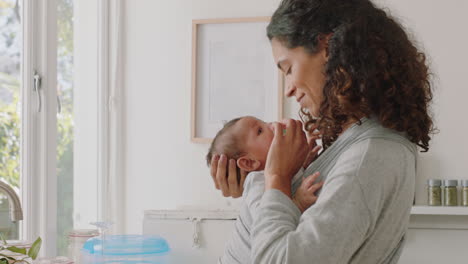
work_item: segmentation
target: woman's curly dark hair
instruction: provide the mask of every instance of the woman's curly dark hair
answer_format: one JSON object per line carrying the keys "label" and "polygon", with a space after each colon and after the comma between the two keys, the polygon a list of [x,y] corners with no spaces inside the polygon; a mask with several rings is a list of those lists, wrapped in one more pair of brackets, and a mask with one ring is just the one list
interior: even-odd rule
{"label": "woman's curly dark hair", "polygon": [[344,125],[353,120],[359,120],[360,116],[376,116],[383,126],[406,134],[409,140],[421,147],[426,152],[429,148],[429,142],[434,129],[428,106],[432,99],[430,76],[425,55],[414,45],[401,25],[383,10],[376,7],[368,0],[283,0],[275,12],[267,29],[267,34],[270,40],[275,38],[288,48],[303,47],[311,54],[318,52],[319,40],[326,36],[331,35],[328,44],[328,61],[325,67],[326,80],[323,92],[324,99],[320,107],[320,117],[315,119],[303,109],[301,117],[306,124],[306,129],[313,123],[318,122],[318,128],[321,132],[324,149],[330,146],[342,131]]}

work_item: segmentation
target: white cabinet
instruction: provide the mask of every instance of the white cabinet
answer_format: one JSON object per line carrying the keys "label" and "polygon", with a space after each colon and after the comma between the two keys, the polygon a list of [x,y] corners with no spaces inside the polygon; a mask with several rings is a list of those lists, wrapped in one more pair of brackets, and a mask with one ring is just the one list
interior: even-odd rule
{"label": "white cabinet", "polygon": [[223,253],[226,242],[231,235],[238,212],[234,211],[216,210],[217,211],[197,210],[154,210],[145,212],[143,227],[143,234],[154,235],[159,235],[166,239],[171,249],[169,263],[187,263],[200,264],[217,263],[218,259]]}
{"label": "white cabinet", "polygon": [[409,229],[407,235],[407,240],[400,259],[399,264],[409,264],[420,263],[429,264],[452,263],[468,263],[468,207],[422,206],[414,206],[412,209]]}

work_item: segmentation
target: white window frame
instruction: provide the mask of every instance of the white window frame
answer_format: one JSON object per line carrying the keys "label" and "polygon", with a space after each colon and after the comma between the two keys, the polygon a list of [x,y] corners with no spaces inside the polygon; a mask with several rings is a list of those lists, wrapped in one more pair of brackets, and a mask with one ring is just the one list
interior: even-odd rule
{"label": "white window frame", "polygon": [[[125,209],[124,182],[124,163],[123,120],[124,102],[123,97],[122,56],[124,0],[80,0],[80,7],[75,17],[75,22],[82,22],[79,32],[75,36],[80,44],[85,39],[88,46],[77,54],[83,62],[75,64],[76,81],[79,82],[86,78],[86,87],[80,87],[95,94],[97,103],[96,154],[96,168],[98,196],[96,201],[98,221],[104,221],[113,222],[111,233],[124,233],[124,213]],[[81,226],[90,219],[81,216]],[[86,13],[86,22],[81,16]],[[82,208],[82,203],[76,206]],[[77,191],[82,191],[79,186]]]}
{"label": "white window frame", "polygon": [[[40,236],[43,241],[41,254],[49,256],[55,255],[56,245],[57,222],[56,215],[57,211],[56,204],[56,111],[57,107],[56,70],[57,43],[56,38],[56,8],[55,1],[41,0],[23,0],[22,17],[23,50],[22,55],[22,92],[21,147],[21,178],[22,200],[24,215],[24,219],[21,226],[21,237],[31,241]],[[41,83],[39,93],[34,92],[34,75],[36,71],[41,77]],[[38,95],[40,95],[41,103],[39,112]]]}
{"label": "white window frame", "polygon": [[[57,176],[56,172],[57,108],[57,6],[55,0],[23,0],[22,17],[23,51],[22,56],[22,89],[21,93],[22,103],[21,134],[21,187],[24,218],[20,226],[20,237],[33,242],[39,235],[43,241],[40,256],[56,256],[57,218]],[[98,33],[94,41],[98,56],[97,62],[98,72],[95,82],[98,120],[96,135],[97,139],[97,203],[97,220],[115,222],[113,232],[124,233],[124,170],[123,153],[124,149],[123,134],[123,116],[124,106],[122,82],[122,42],[123,0],[112,1],[108,0],[79,0],[90,1],[90,15],[96,10]],[[41,108],[38,113],[38,95],[34,90],[34,75],[36,71],[41,77]]]}
{"label": "white window frame", "polygon": [[123,73],[122,69],[123,61],[122,57],[123,53],[123,34],[124,0],[100,0],[98,4],[98,85],[99,111],[98,134],[99,138],[98,165],[99,170],[100,200],[98,213],[101,220],[115,223],[110,230],[114,233],[124,233],[125,192],[124,183],[125,179],[124,175],[125,165],[123,158],[124,146],[125,146],[123,133],[124,129],[124,116],[125,102],[123,98]]}

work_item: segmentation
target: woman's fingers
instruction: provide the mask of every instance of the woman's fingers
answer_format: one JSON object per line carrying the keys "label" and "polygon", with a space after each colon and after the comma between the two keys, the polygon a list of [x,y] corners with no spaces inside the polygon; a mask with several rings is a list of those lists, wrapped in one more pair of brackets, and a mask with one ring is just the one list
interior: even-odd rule
{"label": "woman's fingers", "polygon": [[296,124],[297,128],[301,130],[302,132],[303,130],[303,128],[304,126],[301,120],[296,120]]}
{"label": "woman's fingers", "polygon": [[247,175],[249,173],[241,169],[240,172],[241,176],[240,174],[240,190],[241,194],[239,195],[242,195],[244,183]]}
{"label": "woman's fingers", "polygon": [[314,160],[318,154],[318,153],[321,149],[322,147],[318,145],[317,145],[315,146],[314,146],[310,152],[311,156],[313,159]]}
{"label": "woman's fingers", "polygon": [[272,123],[274,135],[274,141],[277,141],[281,139],[283,135],[283,130],[284,126],[280,123],[275,122],[273,123]]}
{"label": "woman's fingers", "polygon": [[284,136],[290,136],[294,134],[295,128],[295,120],[291,119],[285,119],[281,121],[281,123],[283,126],[283,127],[285,130]]}
{"label": "woman's fingers", "polygon": [[[301,122],[293,119],[289,119],[279,123],[273,123],[274,138],[269,150],[265,166],[265,171],[266,189],[277,189],[290,196],[291,191],[290,180],[292,177],[299,169],[303,165],[309,151],[305,134],[303,131]],[[284,128],[287,130],[283,133]]]}
{"label": "woman's fingers", "polygon": [[319,131],[315,131],[310,133],[312,137],[319,138],[321,137],[321,132]]}
{"label": "woman's fingers", "polygon": [[309,125],[309,127],[308,131],[311,131],[312,133],[316,133],[319,131],[316,131],[318,127],[318,123],[313,123],[315,124]]}
{"label": "woman's fingers", "polygon": [[232,159],[231,158],[228,162],[228,158],[223,154],[213,156],[211,163],[210,169],[210,173],[217,189],[222,191],[223,197],[230,197],[237,198],[242,196],[244,182],[247,175],[247,172],[240,170],[239,178],[237,174],[237,169],[236,160]]}
{"label": "woman's fingers", "polygon": [[296,120],[290,119],[288,119],[286,131],[286,136],[288,136],[290,138],[294,138],[296,135],[297,128],[297,124]]}
{"label": "woman's fingers", "polygon": [[227,178],[228,184],[229,192],[232,197],[236,198],[235,196],[239,195],[239,183],[237,177],[237,171],[236,162],[234,159],[230,159],[229,162],[229,167],[228,180]]}
{"label": "woman's fingers", "polygon": [[223,153],[220,157],[217,168],[216,179],[218,183],[219,188],[220,187],[224,197],[228,197],[229,195],[229,190],[226,176],[227,158]]}
{"label": "woman's fingers", "polygon": [[308,154],[304,165],[307,165],[311,163],[315,159],[318,154],[318,153],[322,147],[313,143],[309,143],[309,152]]}
{"label": "woman's fingers", "polygon": [[317,135],[319,136],[309,133],[305,136],[307,136],[307,143],[310,151],[311,151],[317,146],[317,142],[316,142],[320,137],[320,135]]}
{"label": "woman's fingers", "polygon": [[299,120],[290,119],[287,119],[283,120],[279,123],[272,123],[273,127],[280,126],[281,130],[285,129],[285,133],[280,134],[290,138],[295,138],[297,134],[301,135],[304,134],[302,129],[303,127],[303,123]]}
{"label": "woman's fingers", "polygon": [[216,154],[216,155],[212,157],[210,167],[210,173],[211,175],[216,188],[217,189],[219,190],[220,188],[218,182],[216,178],[218,165],[219,157],[220,156]]}
{"label": "woman's fingers", "polygon": [[[304,163],[303,166],[305,168],[313,161],[315,160],[321,148],[317,143],[316,140],[318,140],[321,136],[320,132],[316,131],[314,132],[310,132],[306,134],[309,153],[308,153]],[[315,129],[316,125],[312,125],[314,126],[311,126],[311,129]],[[309,130],[312,131],[314,130]]]}
{"label": "woman's fingers", "polygon": [[320,131],[317,130],[318,126],[318,123],[316,123],[311,125],[310,124],[307,135],[308,141],[313,140],[315,141],[316,140],[321,138],[321,135]]}
{"label": "woman's fingers", "polygon": [[307,141],[309,145],[309,146],[313,147],[313,146],[317,145],[316,140],[320,138],[316,136],[315,136],[312,134],[308,133],[307,136]]}

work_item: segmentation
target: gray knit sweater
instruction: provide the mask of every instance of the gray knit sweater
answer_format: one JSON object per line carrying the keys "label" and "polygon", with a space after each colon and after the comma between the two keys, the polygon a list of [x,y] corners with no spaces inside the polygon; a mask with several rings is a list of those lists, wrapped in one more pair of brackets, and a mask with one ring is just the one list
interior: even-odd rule
{"label": "gray knit sweater", "polygon": [[[235,225],[234,230],[226,245],[223,256],[219,259],[218,264],[243,264],[252,262],[251,255],[251,235],[254,215],[259,211],[257,209],[259,205],[265,189],[265,180],[263,171],[255,171],[248,174],[244,183],[243,190],[243,199]],[[300,169],[293,178],[292,183],[292,189],[293,191],[297,189],[302,181],[304,173],[304,169]]]}
{"label": "gray knit sweater", "polygon": [[364,119],[361,125],[354,125],[348,129],[308,167],[304,175],[307,176],[318,170],[325,182],[316,204],[307,209],[302,215],[291,199],[278,190],[269,190],[264,193],[254,215],[251,237],[251,263],[262,264],[287,263],[291,264],[312,263],[334,264],[345,263],[373,264],[382,263],[397,263],[400,255],[409,221],[410,211],[414,196],[417,153],[416,146],[400,134],[392,130],[383,128],[375,119]]}

